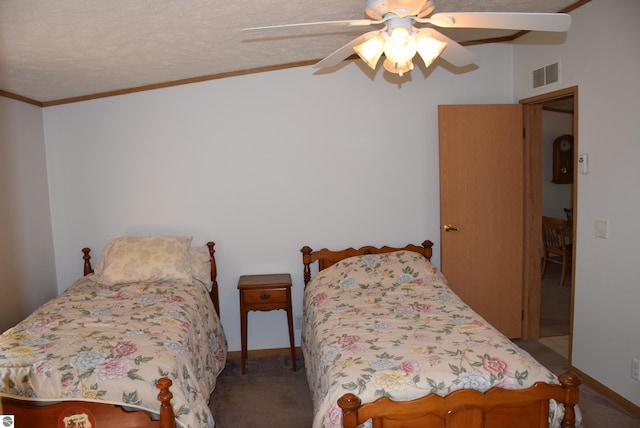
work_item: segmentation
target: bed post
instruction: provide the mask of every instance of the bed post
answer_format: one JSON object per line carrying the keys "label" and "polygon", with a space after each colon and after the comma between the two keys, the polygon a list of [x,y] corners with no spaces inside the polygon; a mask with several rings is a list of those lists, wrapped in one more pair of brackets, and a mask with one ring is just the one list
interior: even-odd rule
{"label": "bed post", "polygon": [[311,264],[310,254],[312,253],[312,249],[308,246],[304,246],[300,251],[301,251],[303,255],[304,273],[304,282],[305,286],[307,285],[311,278],[310,264]]}
{"label": "bed post", "polygon": [[210,241],[207,244],[210,256],[211,267],[211,271],[212,289],[210,293],[210,296],[215,308],[217,314],[220,316],[219,299],[219,295],[217,279],[217,269],[216,262],[214,254],[215,252],[214,247],[216,242]]}
{"label": "bed post", "polygon": [[342,396],[338,399],[338,404],[342,411],[342,423],[343,427],[348,428],[355,428],[358,424],[358,410],[361,405],[361,399],[355,395],[351,393],[347,393]]}
{"label": "bed post", "polygon": [[157,398],[161,402],[160,409],[160,428],[176,428],[175,417],[171,403],[173,396],[169,389],[173,382],[169,378],[163,377],[156,381],[156,386],[160,391]]}
{"label": "bed post", "polygon": [[559,376],[559,380],[565,392],[563,403],[565,408],[565,412],[561,426],[563,428],[574,428],[576,420],[575,415],[575,406],[578,402],[579,396],[579,386],[582,382],[578,376],[570,372],[566,372]]}
{"label": "bed post", "polygon": [[89,253],[90,253],[90,248],[86,247],[82,249],[84,262],[84,276],[94,272],[91,265],[90,261],[91,257]]}
{"label": "bed post", "polygon": [[431,260],[432,254],[432,252],[433,242],[429,240],[425,240],[424,242],[423,240],[422,246],[424,249],[423,255],[429,260]]}

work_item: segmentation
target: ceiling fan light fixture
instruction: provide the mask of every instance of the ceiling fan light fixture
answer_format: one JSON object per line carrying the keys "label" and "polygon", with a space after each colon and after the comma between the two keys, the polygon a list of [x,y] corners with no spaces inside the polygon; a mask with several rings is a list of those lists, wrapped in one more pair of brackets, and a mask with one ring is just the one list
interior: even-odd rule
{"label": "ceiling fan light fixture", "polygon": [[567,32],[571,24],[571,16],[565,13],[471,12],[454,12],[434,13],[434,0],[365,0],[365,13],[370,19],[355,19],[286,24],[271,26],[246,28],[242,31],[309,26],[341,26],[354,27],[376,25],[384,25],[384,28],[367,32],[339,48],[314,65],[314,68],[324,68],[335,67],[355,52],[371,68],[375,70],[383,53],[386,57],[384,68],[388,71],[402,75],[413,68],[413,58],[418,53],[428,68],[439,55],[447,62],[456,67],[464,67],[477,62],[477,55],[456,41],[439,32],[436,28],[480,28],[492,30],[544,31]]}
{"label": "ceiling fan light fixture", "polygon": [[418,53],[424,62],[426,67],[429,67],[433,62],[442,52],[446,48],[447,44],[446,42],[442,42],[432,37],[430,30],[424,30],[419,32],[416,38],[416,47]]}
{"label": "ceiling fan light fixture", "polygon": [[380,58],[384,51],[385,39],[381,34],[377,34],[361,44],[354,47],[356,53],[371,69],[375,69]]}

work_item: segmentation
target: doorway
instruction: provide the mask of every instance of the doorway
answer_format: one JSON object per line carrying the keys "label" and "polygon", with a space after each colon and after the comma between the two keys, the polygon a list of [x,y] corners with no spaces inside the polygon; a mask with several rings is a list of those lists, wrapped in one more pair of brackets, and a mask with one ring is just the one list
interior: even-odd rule
{"label": "doorway", "polygon": [[[545,117],[548,121],[550,111],[571,115],[568,133],[574,136],[574,149],[573,160],[575,166],[578,152],[578,140],[577,136],[578,122],[578,91],[577,86],[522,100],[525,130],[525,252],[524,299],[523,303],[524,313],[523,337],[530,339],[539,339],[543,335],[549,334],[540,325],[543,313],[547,317],[550,303],[545,295],[543,300],[540,251],[541,245],[541,218],[543,214],[544,197],[543,175],[546,167],[547,157],[543,155],[545,139]],[[557,283],[558,298],[563,292],[565,302],[552,302],[560,310],[568,310],[568,317],[564,314],[567,323],[566,330],[568,334],[556,340],[546,340],[551,343],[555,341],[559,353],[566,355],[568,362],[571,363],[571,339],[573,328],[573,293],[574,263],[571,264],[570,278],[562,290]],[[577,220],[577,185],[576,180],[577,168],[573,168],[570,202],[573,216]],[[570,227],[575,238],[575,219]],[[554,210],[545,206],[544,210]],[[575,244],[571,248],[575,254]]]}

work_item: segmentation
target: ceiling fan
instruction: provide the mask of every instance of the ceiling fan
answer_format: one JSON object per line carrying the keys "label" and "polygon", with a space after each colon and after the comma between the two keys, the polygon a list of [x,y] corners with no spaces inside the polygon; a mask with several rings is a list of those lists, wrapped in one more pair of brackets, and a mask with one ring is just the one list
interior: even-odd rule
{"label": "ceiling fan", "polygon": [[385,55],[383,66],[387,71],[401,75],[413,69],[413,59],[417,52],[427,68],[438,56],[455,66],[460,67],[474,63],[477,59],[475,54],[458,43],[438,31],[433,27],[448,28],[476,28],[563,32],[568,30],[571,24],[571,15],[560,13],[465,12],[455,13],[433,13],[435,8],[434,0],[365,0],[365,12],[369,19],[299,23],[247,28],[242,31],[254,31],[277,28],[312,26],[371,26],[382,25],[383,27],[363,34],[335,51],[313,66],[317,68],[326,68],[336,66],[355,52],[370,68],[375,69],[381,56]]}

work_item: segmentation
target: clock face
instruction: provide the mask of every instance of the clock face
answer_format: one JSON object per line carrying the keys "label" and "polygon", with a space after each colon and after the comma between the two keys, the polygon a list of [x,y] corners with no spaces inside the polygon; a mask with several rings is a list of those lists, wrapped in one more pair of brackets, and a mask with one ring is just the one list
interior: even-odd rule
{"label": "clock face", "polygon": [[560,144],[560,151],[561,149],[564,153],[565,152],[569,151],[571,147],[571,143],[567,140],[562,140]]}

